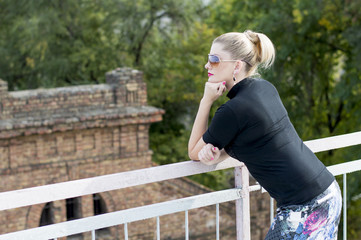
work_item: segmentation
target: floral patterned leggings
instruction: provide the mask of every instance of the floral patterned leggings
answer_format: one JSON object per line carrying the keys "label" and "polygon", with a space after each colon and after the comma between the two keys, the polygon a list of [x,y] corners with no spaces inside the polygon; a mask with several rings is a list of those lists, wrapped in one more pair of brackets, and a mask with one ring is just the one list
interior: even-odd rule
{"label": "floral patterned leggings", "polygon": [[338,226],[340,219],[342,201],[341,192],[338,184],[335,180],[325,191],[315,198],[308,202],[302,205],[292,205],[278,208],[277,213],[266,237],[265,240],[324,240],[332,240],[337,239]]}

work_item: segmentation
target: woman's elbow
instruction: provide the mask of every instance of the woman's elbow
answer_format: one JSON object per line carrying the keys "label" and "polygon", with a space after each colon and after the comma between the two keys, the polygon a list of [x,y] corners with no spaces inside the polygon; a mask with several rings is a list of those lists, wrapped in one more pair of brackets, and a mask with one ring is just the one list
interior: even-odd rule
{"label": "woman's elbow", "polygon": [[198,154],[193,151],[188,151],[188,155],[191,160],[200,160],[198,158]]}

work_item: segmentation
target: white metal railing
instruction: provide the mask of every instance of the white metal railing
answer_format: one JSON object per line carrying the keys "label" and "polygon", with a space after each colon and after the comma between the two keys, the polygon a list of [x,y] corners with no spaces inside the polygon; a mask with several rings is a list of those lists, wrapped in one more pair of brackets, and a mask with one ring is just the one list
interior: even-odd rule
{"label": "white metal railing", "polygon": [[[60,183],[0,193],[0,211],[42,203],[71,198],[135,186],[187,176],[230,168],[235,168],[235,188],[154,204],[104,214],[25,230],[0,235],[0,240],[25,239],[53,239],[85,232],[92,232],[92,240],[96,240],[95,230],[116,225],[124,224],[125,239],[128,239],[127,228],[128,223],[149,218],[157,218],[157,239],[160,239],[159,216],[179,212],[185,212],[185,239],[188,239],[188,210],[216,204],[216,236],[219,240],[219,203],[236,200],[236,215],[237,239],[250,239],[250,229],[249,192],[262,189],[259,185],[249,186],[249,174],[244,164],[234,159],[230,158],[216,165],[207,166],[195,161],[189,161],[143,169]],[[361,144],[361,132],[354,133],[304,142],[312,151],[318,152]],[[329,166],[328,169],[335,175],[343,174],[344,180],[343,200],[344,220],[344,239],[346,239],[346,206],[346,174],[361,170],[361,159],[350,162]]]}

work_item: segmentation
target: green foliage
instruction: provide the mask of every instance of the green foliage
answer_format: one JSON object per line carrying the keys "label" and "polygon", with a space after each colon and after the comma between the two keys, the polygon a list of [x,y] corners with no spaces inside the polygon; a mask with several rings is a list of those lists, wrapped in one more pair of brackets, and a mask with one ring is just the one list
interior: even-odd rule
{"label": "green foliage", "polygon": [[175,0],[149,1],[128,1],[124,0],[112,1],[98,1],[94,0],[86,1],[27,1],[23,0],[13,1],[5,0],[0,2],[1,27],[0,32],[0,69],[1,77],[9,82],[9,89],[29,89],[41,87],[53,87],[67,85],[104,82],[104,76],[105,72],[120,66],[136,67],[140,65],[143,47],[148,38],[152,37],[151,31],[158,29],[160,34],[167,35],[168,28],[173,25],[184,26],[194,14],[187,14],[190,8],[200,5],[195,1],[178,4]]}
{"label": "green foliage", "polygon": [[124,62],[126,53],[117,52],[113,49],[119,47],[119,42],[112,41],[114,34],[105,28],[106,13],[99,7],[95,7],[92,2],[64,1],[0,1],[1,17],[0,52],[2,56],[0,60],[0,76],[8,81],[10,89],[23,89],[43,87],[51,87],[103,81],[105,72],[120,65]]}

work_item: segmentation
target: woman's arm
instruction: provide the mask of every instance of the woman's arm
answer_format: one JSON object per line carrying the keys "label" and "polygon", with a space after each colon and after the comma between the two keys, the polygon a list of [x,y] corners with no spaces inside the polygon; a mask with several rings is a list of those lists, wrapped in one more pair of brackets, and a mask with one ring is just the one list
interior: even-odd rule
{"label": "woman's arm", "polygon": [[212,104],[216,100],[222,95],[225,90],[225,82],[213,83],[207,82],[205,85],[204,95],[200,103],[196,118],[194,123],[188,145],[188,154],[191,160],[199,160],[198,153],[206,144],[203,140],[202,137],[208,127],[208,122],[209,114]]}
{"label": "woman's arm", "polygon": [[200,103],[198,111],[194,123],[190,137],[188,145],[188,154],[191,160],[199,160],[198,156],[198,152],[207,144],[203,141],[202,137],[206,130],[207,130],[208,124],[209,113],[213,102],[210,102],[204,99],[202,99]]}

